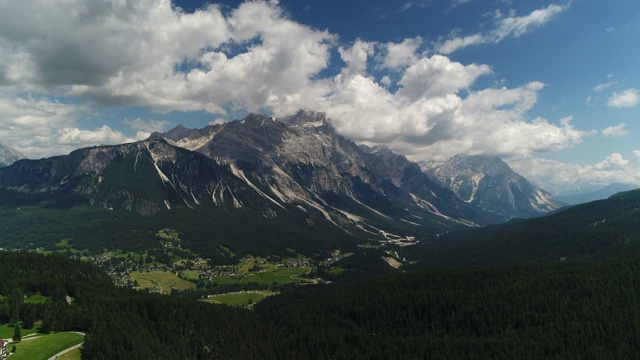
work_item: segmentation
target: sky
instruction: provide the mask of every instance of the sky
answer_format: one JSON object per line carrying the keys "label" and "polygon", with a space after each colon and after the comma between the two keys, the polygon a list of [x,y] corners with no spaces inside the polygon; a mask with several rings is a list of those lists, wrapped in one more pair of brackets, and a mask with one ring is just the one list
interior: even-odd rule
{"label": "sky", "polygon": [[241,118],[254,111],[276,117],[288,115],[302,108],[326,113],[339,133],[361,144],[383,144],[413,160],[444,160],[458,153],[496,155],[534,183],[554,193],[583,184],[640,183],[640,4],[637,0],[564,0],[542,1],[506,0],[282,0],[278,1],[100,0],[5,0],[0,3],[0,143],[15,148],[31,159],[60,155],[82,147],[143,140],[153,131],[166,131],[179,124],[192,128]]}

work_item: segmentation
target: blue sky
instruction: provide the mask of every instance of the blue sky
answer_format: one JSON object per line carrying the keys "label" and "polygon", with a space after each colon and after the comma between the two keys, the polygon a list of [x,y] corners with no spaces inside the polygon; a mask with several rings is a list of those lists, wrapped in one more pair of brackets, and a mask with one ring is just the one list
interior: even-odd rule
{"label": "blue sky", "polygon": [[154,0],[126,1],[96,1],[70,0],[62,3],[10,0],[0,3],[0,142],[35,158],[63,154],[80,147],[140,140],[153,131],[166,131],[178,124],[193,128],[242,117],[249,112],[265,112],[275,116],[288,115],[301,108],[326,112],[339,132],[361,143],[384,144],[414,160],[443,160],[458,153],[499,155],[525,177],[553,192],[585,183],[605,184],[616,181],[640,183],[640,53],[640,1],[558,0],[554,1],[478,0],[346,1],[329,0],[233,1],[214,2]]}

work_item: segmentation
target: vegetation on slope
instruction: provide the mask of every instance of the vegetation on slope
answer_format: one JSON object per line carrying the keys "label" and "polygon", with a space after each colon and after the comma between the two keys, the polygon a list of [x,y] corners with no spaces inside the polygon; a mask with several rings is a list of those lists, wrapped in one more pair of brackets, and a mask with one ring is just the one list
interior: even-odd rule
{"label": "vegetation on slope", "polygon": [[[0,278],[1,302],[0,321],[8,322],[17,306],[19,321],[35,306],[37,318],[43,320],[42,331],[84,331],[88,333],[82,351],[83,359],[144,359],[162,357],[176,359],[289,359],[478,358],[512,359],[555,358],[631,358],[640,351],[640,279],[636,275],[640,270],[640,253],[633,252],[597,262],[440,270],[398,274],[331,285],[311,285],[266,298],[249,310],[120,289],[110,285],[107,277],[92,265],[55,256],[19,253],[0,253],[0,270],[9,275]],[[52,298],[39,304],[19,303],[19,293],[39,292]],[[59,297],[73,296],[71,304]]]}
{"label": "vegetation on slope", "polygon": [[[0,248],[34,249],[55,250],[57,243],[64,239],[75,249],[98,255],[106,249],[120,249],[126,252],[135,251],[139,252],[160,247],[160,240],[156,234],[169,225],[179,233],[184,246],[202,257],[211,259],[215,264],[236,263],[237,259],[248,254],[265,257],[272,255],[289,255],[291,249],[298,253],[310,254],[339,248],[346,249],[355,248],[359,240],[337,228],[323,224],[309,225],[304,220],[286,216],[269,219],[250,209],[229,209],[210,207],[191,209],[179,209],[147,216],[125,211],[114,211],[92,206],[78,206],[67,209],[49,209],[39,206],[26,206],[18,208],[0,206]],[[234,260],[230,255],[229,250],[237,255]]]}
{"label": "vegetation on slope", "polygon": [[453,267],[504,264],[520,264],[528,262],[587,261],[604,258],[623,252],[640,250],[640,190],[617,194],[608,199],[576,206],[548,216],[527,220],[515,220],[508,223],[465,232],[450,233],[404,249],[402,253],[409,260],[418,262],[409,269]]}

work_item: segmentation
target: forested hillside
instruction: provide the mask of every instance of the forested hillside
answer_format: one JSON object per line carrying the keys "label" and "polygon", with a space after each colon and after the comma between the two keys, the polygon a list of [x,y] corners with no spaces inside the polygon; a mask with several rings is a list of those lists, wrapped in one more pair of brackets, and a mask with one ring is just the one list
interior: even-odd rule
{"label": "forested hillside", "polygon": [[[94,266],[60,257],[18,253],[0,253],[0,267],[7,275],[0,279],[3,321],[15,305],[15,293],[39,292],[51,298],[36,311],[36,317],[43,320],[44,331],[80,330],[88,332],[82,353],[84,359],[274,359],[343,359],[438,358],[455,359],[632,358],[640,352],[640,280],[636,275],[640,269],[640,258],[637,252],[586,264],[558,264],[554,266],[523,266],[424,271],[333,285],[306,286],[264,300],[256,305],[253,311],[119,289],[109,285],[107,279]],[[29,314],[29,307],[24,303],[18,306],[20,320]],[[74,298],[70,305],[60,298],[63,292]]]}
{"label": "forested hillside", "polygon": [[122,211],[110,211],[101,207],[79,206],[67,209],[53,209],[36,206],[24,206],[17,208],[0,206],[0,248],[33,249],[55,250],[55,243],[66,238],[74,249],[92,254],[101,253],[106,249],[120,249],[124,251],[146,251],[160,246],[157,233],[168,226],[175,228],[183,242],[183,246],[203,257],[212,259],[217,265],[231,262],[225,252],[220,250],[220,245],[230,248],[239,258],[249,253],[256,256],[283,255],[291,249],[299,253],[310,254],[339,248],[347,250],[364,241],[333,227],[321,224],[310,225],[302,219],[286,214],[273,219],[264,217],[251,209],[236,209],[231,212],[214,208],[177,209],[171,213],[160,213],[148,216]]}
{"label": "forested hillside", "polygon": [[402,255],[416,263],[408,267],[414,269],[506,264],[522,264],[528,262],[586,261],[605,258],[620,253],[635,251],[640,248],[640,189],[618,194],[606,199],[572,207],[548,216],[526,220],[514,220],[505,224],[490,226],[465,232],[453,232],[424,241],[417,245],[405,248]]}

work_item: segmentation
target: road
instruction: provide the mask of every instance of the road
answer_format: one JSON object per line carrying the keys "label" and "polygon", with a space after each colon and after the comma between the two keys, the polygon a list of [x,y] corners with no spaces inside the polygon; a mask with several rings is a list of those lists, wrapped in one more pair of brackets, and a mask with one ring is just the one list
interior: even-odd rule
{"label": "road", "polygon": [[[64,354],[80,347],[84,344],[80,342],[80,344],[70,347],[49,358],[49,360],[54,360]],[[33,340],[38,338],[41,336],[37,336],[37,334],[31,334],[22,338],[22,342],[23,341]],[[87,335],[86,334],[82,332],[73,332],[83,336]],[[13,343],[14,342],[10,339],[4,339],[5,341],[9,343]]]}
{"label": "road", "polygon": [[82,343],[79,344],[74,346],[66,349],[60,352],[52,357],[51,357],[47,360],[55,360],[59,357],[71,351],[81,347],[84,344]]}

